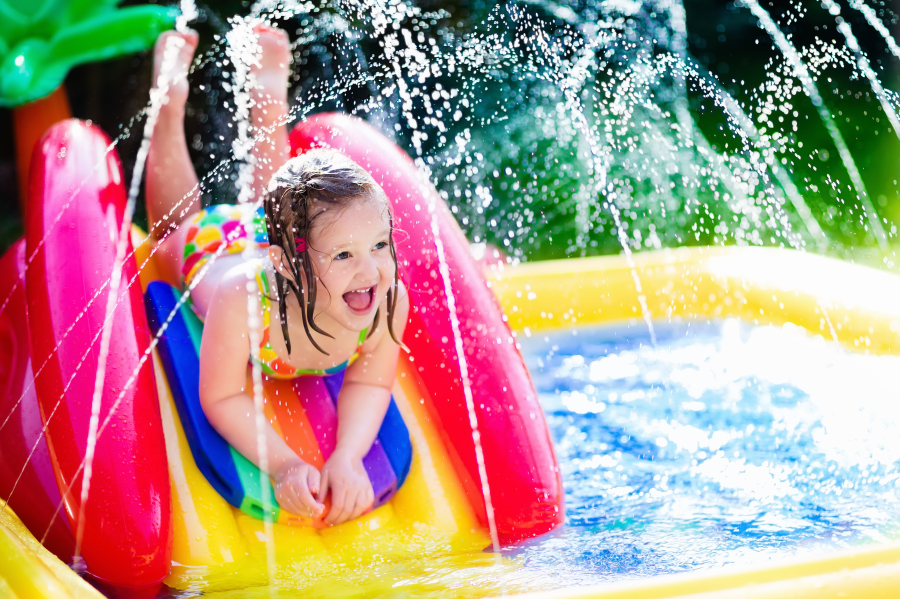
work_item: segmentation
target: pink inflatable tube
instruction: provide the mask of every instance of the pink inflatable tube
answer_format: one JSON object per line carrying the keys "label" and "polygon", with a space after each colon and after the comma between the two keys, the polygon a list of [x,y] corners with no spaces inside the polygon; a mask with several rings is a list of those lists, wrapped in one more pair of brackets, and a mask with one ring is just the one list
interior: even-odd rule
{"label": "pink inflatable tube", "polygon": [[[34,364],[48,363],[34,381],[60,494],[65,498],[65,516],[72,531],[77,530],[82,479],[79,469],[86,452],[92,399],[99,360],[100,336],[107,304],[108,289],[125,202],[125,190],[121,166],[115,152],[107,151],[110,141],[98,128],[72,119],[52,127],[38,144],[32,163],[26,233],[27,255],[36,254],[25,274],[31,347]],[[129,287],[137,272],[134,259],[127,260],[112,323],[111,351],[108,358],[100,412],[101,424],[124,389],[124,396],[108,428],[97,443],[89,496],[87,500],[81,553],[90,576],[117,587],[144,588],[159,584],[170,569],[170,490],[164,439],[151,360],[137,367],[150,342],[139,282]],[[126,382],[135,372],[137,377],[126,390]]]}
{"label": "pink inflatable tube", "polygon": [[395,239],[402,277],[410,294],[412,310],[403,341],[410,349],[415,363],[430,366],[428,388],[443,391],[432,396],[430,408],[441,425],[443,440],[483,525],[488,523],[468,411],[465,402],[445,291],[440,272],[435,238],[432,233],[432,207],[436,212],[437,226],[449,268],[474,396],[480,435],[500,542],[511,543],[550,531],[563,521],[563,488],[548,429],[532,383],[497,302],[468,251],[468,243],[437,192],[406,154],[373,128],[357,118],[337,114],[318,115],[294,128],[290,138],[294,154],[315,146],[337,147],[370,172],[383,188],[391,202],[396,230]]}
{"label": "pink inflatable tube", "polygon": [[4,427],[0,431],[0,495],[20,517],[24,524],[40,539],[46,534],[44,546],[67,563],[71,560],[74,550],[74,538],[66,517],[51,519],[60,502],[60,496],[47,443],[43,433],[43,426],[33,382],[33,367],[30,357],[25,289],[25,241],[20,239],[0,259],[0,300],[8,303],[0,316],[0,423]]}

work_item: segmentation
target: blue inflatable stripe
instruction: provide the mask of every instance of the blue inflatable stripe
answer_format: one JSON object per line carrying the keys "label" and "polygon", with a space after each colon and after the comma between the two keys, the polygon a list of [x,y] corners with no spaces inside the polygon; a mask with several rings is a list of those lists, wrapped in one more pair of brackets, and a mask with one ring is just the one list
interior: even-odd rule
{"label": "blue inflatable stripe", "polygon": [[412,459],[412,447],[408,429],[392,396],[392,398],[379,432],[378,437],[392,467],[397,477],[397,487],[400,488],[408,475]]}
{"label": "blue inflatable stripe", "polygon": [[[181,308],[175,315],[160,339],[158,349],[186,437],[198,468],[214,488],[232,505],[240,507],[244,500],[244,491],[227,442],[211,426],[202,411],[199,398],[199,361],[198,352]],[[148,286],[145,298],[149,324],[156,335],[162,324],[175,309],[179,293],[166,283],[152,281]]]}

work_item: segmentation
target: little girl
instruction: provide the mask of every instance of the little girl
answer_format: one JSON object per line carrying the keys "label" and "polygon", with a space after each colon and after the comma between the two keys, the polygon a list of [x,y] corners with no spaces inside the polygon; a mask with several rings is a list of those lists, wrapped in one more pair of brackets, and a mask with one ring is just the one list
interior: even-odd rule
{"label": "little girl", "polygon": [[[253,126],[274,131],[254,149],[256,167],[255,194],[264,204],[220,205],[201,211],[183,128],[184,108],[189,88],[185,77],[198,41],[196,34],[163,33],[158,40],[155,55],[155,75],[162,63],[166,45],[177,50],[173,85],[169,89],[151,142],[146,187],[149,229],[165,274],[183,281],[186,288],[196,282],[190,296],[195,309],[205,322],[200,354],[200,400],[211,425],[242,454],[259,466],[258,444],[253,401],[246,386],[246,366],[253,358],[266,376],[281,378],[346,372],[338,400],[337,447],[320,472],[297,456],[267,423],[265,428],[268,468],[279,504],[293,514],[316,517],[323,513],[325,496],[331,492],[331,508],[324,521],[332,526],[362,515],[373,503],[373,490],[361,461],[377,435],[388,406],[396,372],[400,343],[408,313],[408,298],[400,289],[393,243],[391,213],[383,191],[361,167],[337,151],[318,149],[289,160],[285,119],[290,57],[288,37],[278,29],[257,25],[261,55],[250,73],[256,84],[251,120]],[[248,304],[259,310],[258,358],[251,353]],[[242,218],[254,225],[241,227]]]}

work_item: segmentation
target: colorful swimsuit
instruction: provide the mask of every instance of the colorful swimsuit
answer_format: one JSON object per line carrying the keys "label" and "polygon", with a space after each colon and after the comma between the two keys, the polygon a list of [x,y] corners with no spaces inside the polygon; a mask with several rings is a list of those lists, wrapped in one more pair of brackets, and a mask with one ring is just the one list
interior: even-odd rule
{"label": "colorful swimsuit", "polygon": [[[194,276],[219,249],[225,243],[223,254],[231,254],[243,252],[247,247],[265,249],[269,247],[264,210],[260,207],[254,210],[252,204],[231,205],[219,204],[201,211],[191,222],[186,236],[182,272],[185,286],[189,285]],[[241,222],[249,210],[253,211],[250,235]]]}
{"label": "colorful swimsuit", "polygon": [[[220,204],[210,207],[200,212],[190,224],[186,238],[182,272],[186,288],[192,279],[221,247],[223,243],[227,245],[221,253],[228,254],[243,252],[247,247],[264,249],[269,247],[263,208],[256,209],[252,222],[252,236],[240,222],[247,211],[253,209],[251,204],[237,205]],[[281,360],[271,346],[270,338],[271,304],[268,280],[261,265],[256,275],[263,312],[263,334],[259,349],[259,360],[251,359],[259,364],[263,373],[274,378],[290,379],[302,376],[324,376],[339,373],[348,367],[357,359],[368,332],[368,327],[361,331],[356,351],[346,362],[328,369],[297,369]]]}

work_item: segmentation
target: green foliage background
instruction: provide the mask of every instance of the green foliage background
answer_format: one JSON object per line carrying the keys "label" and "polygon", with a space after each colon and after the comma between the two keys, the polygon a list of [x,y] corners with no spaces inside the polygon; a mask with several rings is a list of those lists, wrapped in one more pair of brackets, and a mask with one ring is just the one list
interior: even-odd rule
{"label": "green foliage background", "polygon": [[[336,88],[329,84],[353,72],[384,72],[381,38],[367,35],[365,17],[327,8],[279,22],[295,38],[302,36],[295,55],[294,97],[306,105],[304,114],[335,109],[361,114],[390,135],[413,156],[420,154],[471,240],[488,242],[526,260],[615,253],[623,251],[603,196],[592,189],[587,144],[576,128],[557,79],[548,69],[534,68],[535,55],[526,48],[487,58],[486,67],[443,72],[418,85],[431,94],[438,86],[460,92],[443,118],[443,138],[430,128],[428,139],[416,141],[397,94],[384,94],[384,78]],[[641,155],[655,150],[653,144],[626,141],[647,123],[662,127],[673,121],[640,107],[609,149],[613,156],[610,173],[625,193],[616,200],[632,248],[735,243],[735,214],[716,185],[682,170],[664,175],[666,189],[641,175]],[[791,99],[799,124],[790,148],[778,155],[830,239],[829,253],[892,267],[893,256],[874,250],[875,240],[862,225],[853,195],[845,190],[849,179],[809,100],[801,95]],[[754,93],[778,68],[782,60],[748,9],[720,0],[686,0],[688,54],[751,111],[765,98]],[[512,7],[574,54],[578,48],[577,25],[596,23],[610,16],[609,2],[527,3],[455,0],[417,2],[423,16],[404,25],[451,49],[494,34],[512,44],[516,24],[510,17]],[[887,230],[900,218],[898,167],[900,145],[868,84],[846,66],[830,66],[820,75],[820,90],[843,133]],[[186,129],[197,173],[208,173],[226,158],[234,135],[226,102],[224,54],[213,38],[228,31],[227,16],[248,13],[248,2],[224,0],[198,5],[203,16],[195,25],[202,37],[199,52],[210,54],[195,72]],[[113,136],[125,131],[146,102],[150,67],[147,54],[75,68],[66,80],[76,117],[93,119]],[[763,2],[797,46],[815,46],[817,39],[843,47],[834,19],[818,3]],[[0,117],[0,239],[6,245],[22,231],[16,201],[9,111],[1,110]],[[711,147],[739,162],[743,153],[719,109],[688,85],[688,110]],[[641,50],[659,58],[666,49],[651,38],[663,18],[649,10],[620,20],[620,30],[633,33],[632,45],[609,52],[610,67],[626,67]],[[850,23],[886,88],[897,89],[900,61],[888,54],[886,43],[856,13],[844,5],[843,17]],[[204,201],[221,202],[235,199],[232,167],[211,181]],[[655,107],[672,111],[672,76],[663,74],[649,91]],[[763,217],[754,243],[786,245],[779,227]],[[139,126],[121,140],[119,149],[129,176],[138,142]],[[889,7],[870,3],[892,28],[897,18]],[[429,114],[420,98],[410,110],[419,123]],[[615,77],[596,71],[591,85],[615,84]],[[348,36],[333,25],[335,14],[359,34]],[[787,206],[789,221],[812,249],[800,222]],[[450,117],[464,97],[470,100],[460,121]],[[695,149],[681,149],[686,164],[699,163]],[[458,153],[454,139],[467,136],[465,152]],[[604,117],[597,112],[592,123],[602,131]]]}

